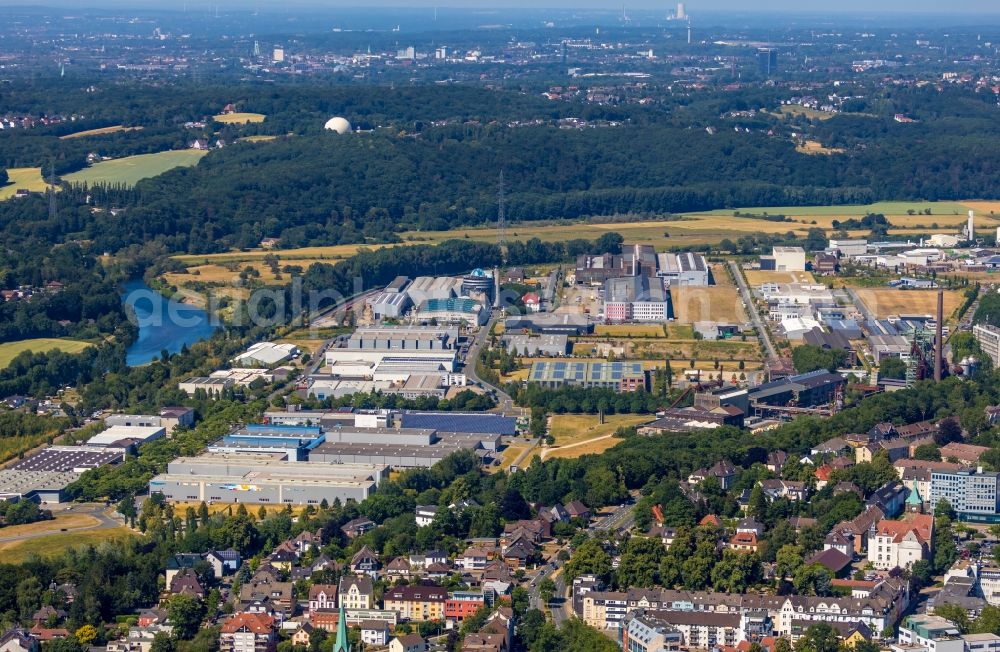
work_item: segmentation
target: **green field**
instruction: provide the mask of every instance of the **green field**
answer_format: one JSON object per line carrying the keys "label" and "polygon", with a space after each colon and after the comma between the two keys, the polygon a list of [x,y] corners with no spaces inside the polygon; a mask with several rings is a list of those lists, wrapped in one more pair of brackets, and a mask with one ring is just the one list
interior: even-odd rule
{"label": "green field", "polygon": [[42,177],[40,168],[7,168],[8,179],[8,183],[4,185],[0,186],[0,200],[5,200],[14,197],[17,189],[26,189],[33,192],[42,192],[46,190],[46,184]]}
{"label": "green field", "polygon": [[72,183],[105,183],[133,185],[140,180],[156,176],[176,167],[196,165],[207,152],[196,150],[172,150],[153,154],[140,155],[100,162],[82,170],[63,176],[63,180]]}
{"label": "green field", "polygon": [[88,545],[96,546],[108,541],[122,539],[135,536],[133,532],[124,527],[119,528],[86,530],[81,532],[68,532],[14,542],[0,544],[0,551],[5,563],[17,564],[26,561],[32,556],[45,557],[56,556],[71,548],[76,548]]}
{"label": "green field", "polygon": [[90,343],[77,340],[49,338],[38,338],[4,343],[0,344],[0,369],[4,368],[19,354],[25,351],[45,352],[55,349],[68,353],[78,353],[93,345]]}

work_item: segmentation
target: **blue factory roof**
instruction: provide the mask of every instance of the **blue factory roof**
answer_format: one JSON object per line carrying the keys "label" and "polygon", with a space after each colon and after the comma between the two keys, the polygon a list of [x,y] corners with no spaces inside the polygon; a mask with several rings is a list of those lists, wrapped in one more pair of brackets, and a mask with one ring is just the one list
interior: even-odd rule
{"label": "blue factory roof", "polygon": [[513,435],[516,431],[516,418],[493,414],[473,413],[425,412],[420,413],[404,412],[400,415],[400,427],[407,428],[433,429],[443,432],[456,432],[501,435]]}

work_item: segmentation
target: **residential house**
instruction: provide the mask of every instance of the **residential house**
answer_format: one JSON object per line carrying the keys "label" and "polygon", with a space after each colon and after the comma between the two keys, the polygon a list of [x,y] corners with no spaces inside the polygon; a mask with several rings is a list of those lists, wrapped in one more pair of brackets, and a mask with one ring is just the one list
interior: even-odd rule
{"label": "residential house", "polygon": [[339,600],[341,605],[350,610],[367,609],[372,609],[374,605],[374,588],[372,579],[367,576],[346,576],[340,579],[338,590]]}
{"label": "residential house", "polygon": [[190,568],[183,568],[175,574],[168,587],[168,592],[173,595],[182,594],[187,595],[201,599],[205,597],[205,591],[194,570]]}
{"label": "residential house", "polygon": [[527,567],[530,562],[536,557],[537,553],[536,545],[526,537],[518,537],[517,539],[504,546],[502,550],[502,558],[505,564],[513,571]]}
{"label": "residential house", "polygon": [[401,619],[422,621],[431,620],[441,620],[444,616],[444,607],[448,597],[447,591],[441,587],[433,584],[419,584],[413,585],[396,586],[386,591],[383,600],[385,609],[397,612]]}
{"label": "residential house", "polygon": [[952,442],[940,448],[941,459],[946,461],[957,460],[958,462],[967,466],[976,466],[983,455],[990,450],[989,447],[967,444],[956,442]]}
{"label": "residential house", "polygon": [[297,628],[291,638],[293,646],[309,647],[311,635],[315,628],[308,622],[303,622]]}
{"label": "residential house", "polygon": [[408,578],[414,573],[410,562],[405,556],[400,556],[391,560],[386,566],[384,570],[386,575],[391,578]]}
{"label": "residential house", "polygon": [[240,608],[248,612],[254,613],[267,614],[281,621],[291,617],[295,613],[296,605],[294,597],[293,584],[289,582],[271,581],[267,579],[258,579],[256,574],[254,579],[240,586],[239,597]]}
{"label": "residential house", "polygon": [[165,585],[169,587],[173,578],[180,570],[193,568],[197,563],[203,560],[202,555],[191,553],[179,553],[172,556],[167,560],[165,570],[166,581]]}
{"label": "residential house", "polygon": [[728,547],[737,552],[756,553],[759,547],[758,536],[753,532],[738,532],[730,539]]}
{"label": "residential house", "polygon": [[833,529],[826,537],[824,541],[824,551],[832,549],[838,551],[844,555],[852,558],[855,553],[854,536],[848,532]]}
{"label": "residential house", "polygon": [[415,509],[415,515],[416,525],[419,527],[424,527],[432,524],[436,516],[439,507],[435,505],[417,505]]}
{"label": "residential house", "polygon": [[397,637],[391,640],[388,647],[389,652],[426,652],[427,648],[426,641],[418,634],[409,634]]}
{"label": "residential house", "polygon": [[489,561],[492,559],[492,553],[481,547],[473,545],[467,548],[459,559],[458,564],[463,570],[470,571],[479,571],[484,570]]}
{"label": "residential house", "polygon": [[276,641],[274,621],[270,616],[264,614],[241,612],[235,614],[224,622],[221,627],[219,640],[220,652],[273,652],[276,648]]}
{"label": "residential house", "polygon": [[543,519],[538,518],[527,520],[521,520],[510,522],[505,525],[503,534],[501,538],[501,544],[506,544],[521,536],[527,536],[531,542],[536,543],[551,536],[551,527],[549,523]]}
{"label": "residential house", "polygon": [[29,635],[34,639],[41,642],[46,642],[55,640],[69,638],[70,632],[64,628],[47,628],[37,624],[29,630]]}
{"label": "residential house", "polygon": [[31,636],[27,630],[20,628],[12,628],[0,635],[0,652],[39,652],[40,647],[38,641]]}
{"label": "residential house", "polygon": [[351,572],[358,575],[364,574],[377,578],[378,572],[380,568],[379,556],[365,544],[352,558],[349,567]]}
{"label": "residential house", "polygon": [[736,527],[737,533],[752,533],[759,537],[763,536],[765,530],[765,526],[752,517],[749,517],[738,520]]}
{"label": "residential house", "polygon": [[853,541],[854,549],[854,554],[861,555],[867,550],[868,536],[870,531],[875,524],[884,518],[885,514],[878,506],[869,505],[866,510],[850,521],[845,521],[834,526],[832,532],[840,532]]}
{"label": "residential house", "polygon": [[240,553],[232,549],[225,550],[213,550],[205,554],[205,560],[212,566],[214,577],[219,578],[234,573],[238,570],[241,562]]}
{"label": "residential house", "polygon": [[760,485],[765,494],[773,500],[782,497],[794,501],[798,501],[805,500],[808,496],[808,487],[805,482],[774,479],[760,481]]}
{"label": "residential house", "polygon": [[913,514],[906,520],[894,520],[884,519],[878,522],[868,535],[868,559],[876,569],[889,570],[897,567],[907,569],[915,562],[930,557],[933,541],[934,520],[932,515]]}
{"label": "residential house", "polygon": [[902,512],[908,492],[908,490],[900,484],[888,484],[875,491],[867,500],[867,504],[878,507],[886,517],[892,517],[897,515]]}
{"label": "residential house", "polygon": [[842,576],[845,572],[849,571],[853,560],[853,556],[838,549],[830,547],[818,552],[810,557],[805,562],[806,565],[818,564],[824,567],[830,571],[834,577]]}
{"label": "residential house", "polygon": [[309,611],[322,610],[333,610],[338,607],[337,597],[338,586],[331,584],[313,584],[309,590],[308,599]]}
{"label": "residential house", "polygon": [[768,456],[766,466],[769,471],[780,475],[784,467],[788,460],[788,454],[782,450],[769,452]]}
{"label": "residential house", "polygon": [[726,460],[722,460],[711,467],[696,471],[687,478],[690,484],[697,485],[709,477],[713,477],[717,479],[722,489],[727,490],[731,487],[736,475],[736,470],[734,466]]}
{"label": "residential house", "polygon": [[538,511],[539,518],[546,520],[549,524],[566,521],[570,519],[570,517],[566,510],[561,504],[557,503],[551,507],[541,507]]}
{"label": "residential house", "polygon": [[375,523],[369,519],[364,517],[360,517],[350,521],[342,526],[341,530],[348,538],[352,539],[365,533],[375,527]]}
{"label": "residential house", "polygon": [[565,510],[570,517],[571,518],[577,518],[587,520],[591,517],[591,511],[580,500],[572,500],[565,504]]}
{"label": "residential house", "polygon": [[365,620],[360,623],[360,634],[362,643],[366,646],[378,647],[387,645],[391,635],[390,628],[387,622],[383,620]]}

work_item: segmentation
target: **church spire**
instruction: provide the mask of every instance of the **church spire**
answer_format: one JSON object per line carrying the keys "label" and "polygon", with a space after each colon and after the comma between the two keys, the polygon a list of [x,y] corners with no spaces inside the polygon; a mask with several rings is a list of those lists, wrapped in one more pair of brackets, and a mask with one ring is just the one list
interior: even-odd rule
{"label": "church spire", "polygon": [[346,611],[342,600],[339,608],[337,633],[334,645],[331,652],[351,652],[346,620]]}

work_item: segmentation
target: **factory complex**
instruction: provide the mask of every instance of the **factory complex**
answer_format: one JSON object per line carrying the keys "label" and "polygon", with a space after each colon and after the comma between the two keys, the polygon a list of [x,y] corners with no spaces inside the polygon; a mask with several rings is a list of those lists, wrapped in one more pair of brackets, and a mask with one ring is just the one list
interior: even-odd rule
{"label": "factory complex", "polygon": [[516,434],[515,419],[499,415],[473,413],[376,411],[372,412],[292,411],[265,413],[265,423],[239,427],[212,444],[199,456],[179,458],[169,464],[167,472],[156,476],[149,482],[150,493],[160,493],[169,501],[184,502],[285,504],[298,505],[365,500],[392,469],[430,467],[450,454],[461,451],[473,451],[483,465],[494,465],[503,446],[502,437]]}

